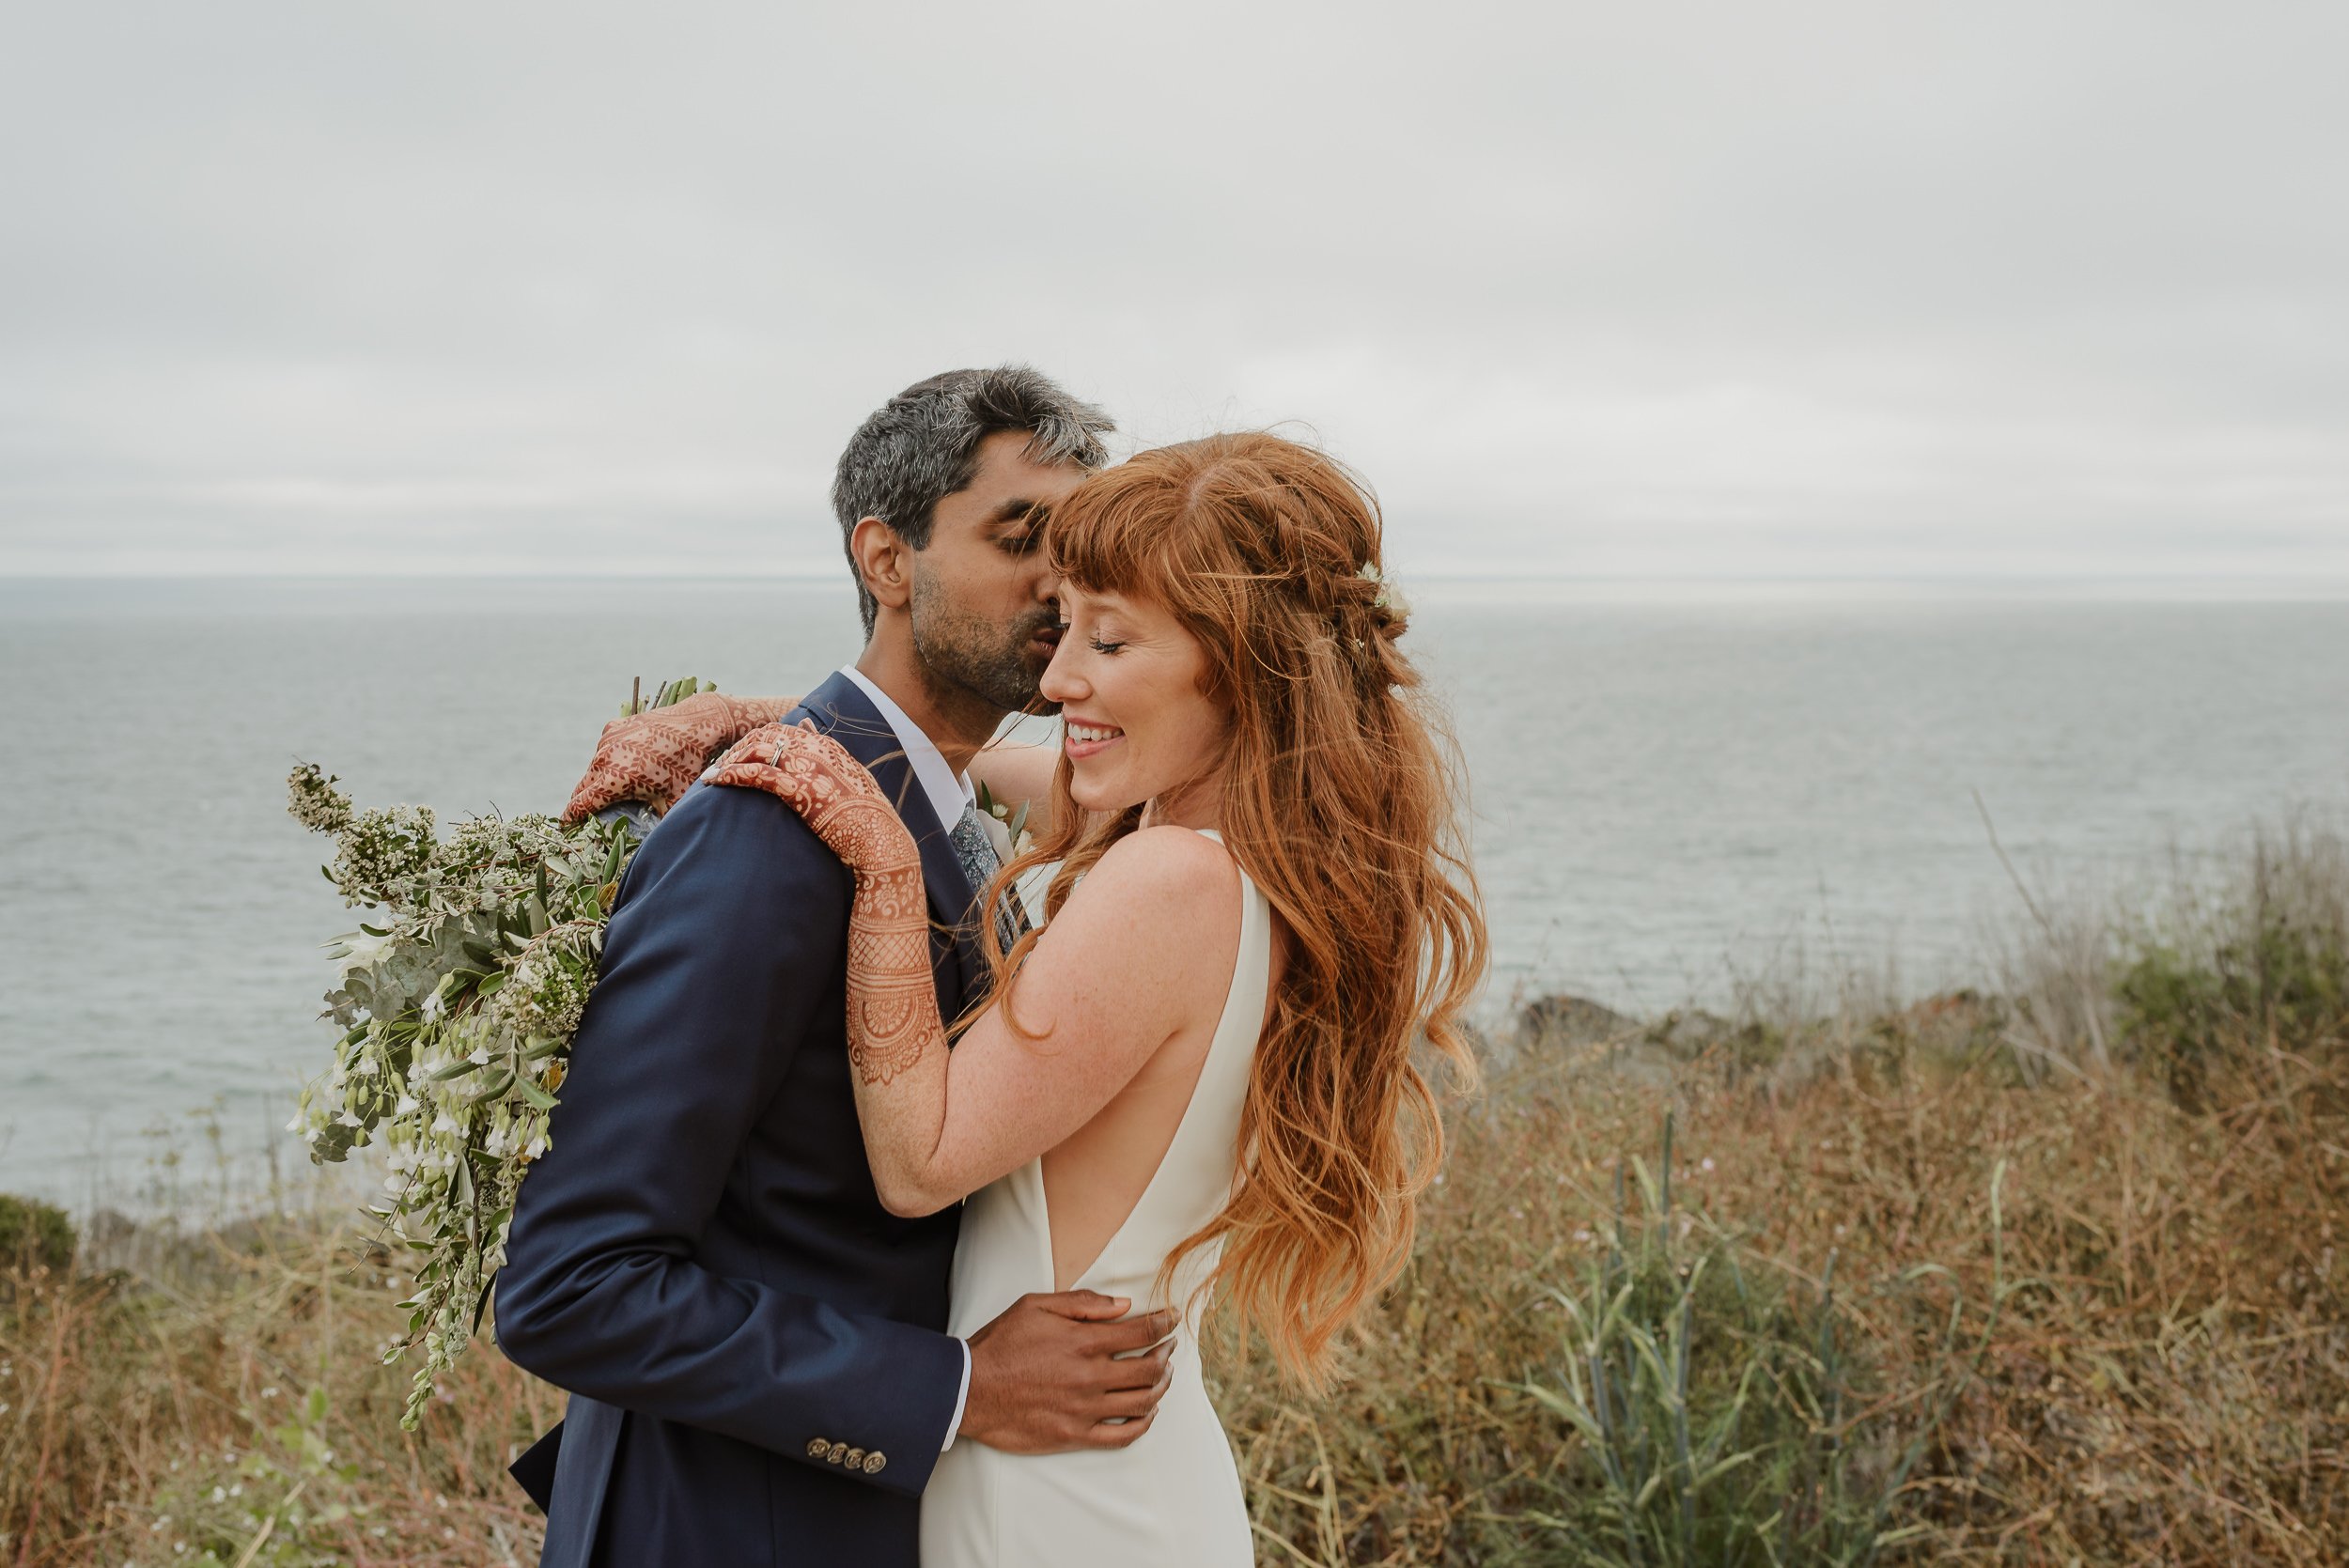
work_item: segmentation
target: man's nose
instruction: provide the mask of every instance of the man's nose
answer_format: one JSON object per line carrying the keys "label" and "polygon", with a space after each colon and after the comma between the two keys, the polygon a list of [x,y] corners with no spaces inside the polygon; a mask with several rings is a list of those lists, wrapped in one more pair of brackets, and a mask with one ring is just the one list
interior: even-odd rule
{"label": "man's nose", "polygon": [[1060,574],[1048,565],[1038,571],[1033,591],[1035,598],[1040,602],[1050,604],[1056,603],[1062,581]]}

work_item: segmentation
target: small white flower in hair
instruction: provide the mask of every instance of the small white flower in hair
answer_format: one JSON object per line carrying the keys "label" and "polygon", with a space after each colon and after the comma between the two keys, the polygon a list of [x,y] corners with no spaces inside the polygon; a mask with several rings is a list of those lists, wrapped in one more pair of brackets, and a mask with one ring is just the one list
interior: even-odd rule
{"label": "small white flower in hair", "polygon": [[1397,584],[1384,577],[1377,564],[1365,562],[1357,574],[1363,580],[1377,585],[1378,591],[1373,601],[1373,607],[1386,613],[1390,619],[1399,622],[1408,621],[1411,613],[1409,603]]}

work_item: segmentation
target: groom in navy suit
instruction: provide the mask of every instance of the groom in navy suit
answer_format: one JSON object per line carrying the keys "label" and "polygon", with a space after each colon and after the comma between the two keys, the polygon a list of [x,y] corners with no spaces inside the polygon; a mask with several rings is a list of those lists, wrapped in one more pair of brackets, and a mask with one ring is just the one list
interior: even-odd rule
{"label": "groom in navy suit", "polygon": [[[1157,1317],[1114,1321],[1126,1305],[1084,1293],[1027,1296],[966,1343],[944,1333],[959,1211],[899,1219],[877,1200],[856,1119],[843,1019],[850,875],[784,803],[764,792],[697,785],[658,824],[625,875],[545,1154],[521,1189],[495,1297],[497,1337],[509,1359],[571,1392],[567,1420],[515,1466],[548,1514],[548,1568],[629,1568],[641,1564],[916,1568],[919,1498],[942,1448],[961,1440],[1026,1453],[1123,1445],[1146,1424],[1104,1421],[1112,1397],[1159,1381],[1159,1355],[1119,1358],[1164,1336]],[[934,924],[933,967],[941,1015],[951,1019],[984,999],[987,977],[971,922],[975,823],[964,768],[1007,712],[1030,706],[1058,635],[1058,612],[1037,536],[1048,507],[1101,462],[1106,419],[1033,370],[956,371],[910,387],[866,421],[842,457],[833,493],[869,635],[863,653],[786,717],[813,720],[873,771],[918,841]]]}

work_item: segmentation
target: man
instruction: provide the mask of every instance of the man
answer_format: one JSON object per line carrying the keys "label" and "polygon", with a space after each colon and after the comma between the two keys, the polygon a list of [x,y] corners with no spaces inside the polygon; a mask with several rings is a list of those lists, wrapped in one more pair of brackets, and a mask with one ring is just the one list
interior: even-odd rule
{"label": "man", "polygon": [[[919,1498],[942,1448],[965,1440],[1026,1453],[1123,1445],[1148,1423],[1118,1421],[1162,1383],[1164,1322],[1088,1292],[1026,1297],[965,1343],[943,1333],[958,1211],[901,1220],[879,1204],[865,1163],[846,1055],[844,958],[852,879],[786,804],[760,791],[692,787],[649,836],[625,877],[544,1156],[519,1197],[496,1297],[498,1339],[510,1359],[572,1393],[566,1421],[515,1468],[543,1486],[549,1566],[811,1564],[915,1568]],[[969,916],[976,882],[995,869],[964,770],[1007,712],[1029,706],[1058,636],[1058,613],[1037,535],[1048,508],[1102,461],[1106,418],[1032,370],[956,371],[911,386],[865,421],[841,458],[832,495],[868,633],[863,654],[785,715],[827,730],[875,774],[918,841],[934,927],[932,963],[941,1014],[953,1018],[980,998],[988,978]],[[629,744],[666,745],[671,764],[698,770],[708,737],[682,712],[670,727],[632,725]]]}

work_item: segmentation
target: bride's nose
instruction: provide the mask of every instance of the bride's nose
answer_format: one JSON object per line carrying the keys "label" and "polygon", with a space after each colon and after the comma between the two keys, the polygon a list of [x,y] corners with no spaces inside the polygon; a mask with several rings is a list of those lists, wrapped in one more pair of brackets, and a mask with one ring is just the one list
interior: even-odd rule
{"label": "bride's nose", "polygon": [[1071,649],[1075,644],[1065,631],[1063,637],[1038,684],[1039,693],[1049,702],[1063,705],[1082,700],[1090,695],[1090,685],[1075,673]]}

